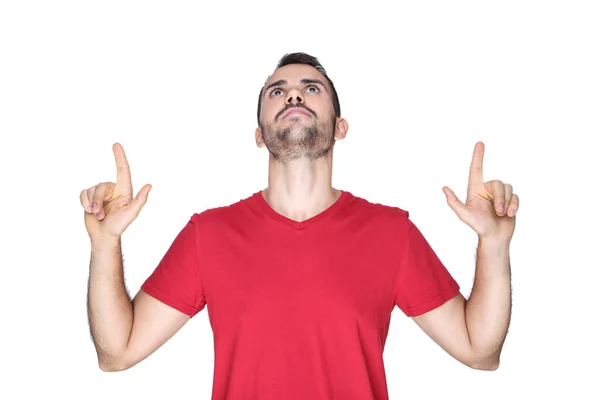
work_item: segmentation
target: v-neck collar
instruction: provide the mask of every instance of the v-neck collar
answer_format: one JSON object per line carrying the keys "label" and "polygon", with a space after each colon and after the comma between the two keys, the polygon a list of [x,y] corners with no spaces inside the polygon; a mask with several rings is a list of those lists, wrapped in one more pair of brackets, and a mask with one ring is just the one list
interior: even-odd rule
{"label": "v-neck collar", "polygon": [[274,220],[282,223],[298,230],[304,229],[308,226],[313,224],[319,220],[323,220],[333,215],[347,205],[354,196],[349,192],[340,189],[341,194],[335,202],[326,209],[310,218],[300,222],[289,218],[275,211],[267,202],[263,195],[262,190],[253,194],[251,197],[252,202],[266,215]]}

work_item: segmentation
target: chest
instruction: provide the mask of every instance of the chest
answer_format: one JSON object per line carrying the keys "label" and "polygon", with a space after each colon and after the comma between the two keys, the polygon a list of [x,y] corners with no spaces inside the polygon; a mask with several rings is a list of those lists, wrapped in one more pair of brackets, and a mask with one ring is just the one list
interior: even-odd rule
{"label": "chest", "polygon": [[225,245],[210,249],[210,263],[205,279],[208,310],[214,330],[225,329],[238,329],[247,324],[259,324],[263,327],[270,326],[280,332],[310,325],[358,323],[371,326],[375,329],[384,329],[393,308],[393,287],[397,269],[397,260],[390,244],[377,240],[377,236],[359,237],[349,240],[338,241],[330,237],[303,235],[296,233],[285,236],[265,237],[260,240],[245,240],[241,237],[219,242]]}

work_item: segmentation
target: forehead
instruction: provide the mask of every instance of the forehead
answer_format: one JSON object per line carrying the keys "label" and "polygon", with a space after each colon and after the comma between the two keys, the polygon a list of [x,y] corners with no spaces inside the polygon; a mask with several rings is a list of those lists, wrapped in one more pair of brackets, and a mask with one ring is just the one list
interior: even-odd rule
{"label": "forehead", "polygon": [[273,82],[280,80],[285,80],[289,83],[297,83],[306,78],[312,78],[322,80],[325,84],[326,78],[317,69],[309,65],[303,64],[290,64],[279,68],[270,76],[265,84],[265,86]]}

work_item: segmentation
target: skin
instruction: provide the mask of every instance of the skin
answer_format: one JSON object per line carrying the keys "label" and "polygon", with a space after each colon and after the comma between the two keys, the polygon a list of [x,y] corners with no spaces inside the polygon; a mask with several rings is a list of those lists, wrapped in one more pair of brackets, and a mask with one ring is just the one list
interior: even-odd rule
{"label": "skin", "polygon": [[[291,64],[276,70],[266,83],[262,100],[260,125],[255,132],[256,143],[259,148],[266,147],[269,151],[268,189],[263,190],[263,196],[273,209],[291,219],[298,221],[303,221],[319,213],[334,203],[342,193],[332,187],[332,171],[333,151],[336,141],[345,138],[348,128],[348,122],[342,118],[336,118],[332,101],[331,88],[323,75],[311,66],[299,64]],[[309,109],[311,115],[293,114],[285,118],[283,112],[296,104],[300,110]],[[304,79],[321,81],[321,83],[301,83]],[[287,82],[270,88],[270,84],[282,81]],[[311,139],[310,128],[314,128],[317,132]]]}
{"label": "skin", "polygon": [[447,203],[459,218],[478,234],[477,259],[474,285],[468,302],[460,293],[440,307],[413,319],[424,332],[455,359],[475,369],[488,370],[496,370],[499,366],[501,350],[508,330],[511,314],[511,277],[509,251],[510,244],[515,228],[517,211],[519,207],[519,197],[513,193],[512,185],[496,180],[484,182],[482,172],[483,166],[484,144],[477,141],[474,150],[469,175],[466,200],[463,204],[449,187],[444,186],[442,190],[446,196]]}
{"label": "skin", "polygon": [[[88,312],[91,331],[98,355],[99,367],[105,371],[121,371],[134,366],[159,348],[188,322],[188,316],[162,303],[140,290],[132,301],[127,294],[123,278],[121,235],[136,217],[147,200],[151,186],[146,184],[134,198],[130,170],[122,145],[115,143],[113,147],[117,169],[117,182],[103,182],[81,192],[81,203],[85,211],[85,221],[92,246],[88,300]],[[479,239],[474,287],[468,301],[460,294],[439,307],[413,319],[423,331],[450,355],[471,368],[486,370],[498,369],[500,354],[510,320],[511,306],[509,247],[515,226],[515,216],[520,201],[510,185],[497,180],[484,182],[482,175],[484,145],[479,141],[475,146],[469,176],[466,202],[462,203],[450,188],[442,187],[447,203],[460,219],[476,232]],[[338,199],[342,192],[332,187],[332,161],[334,144],[346,136],[348,124],[344,118],[335,117],[330,88],[325,77],[311,66],[294,64],[277,69],[265,84],[259,127],[254,131],[258,148],[266,147],[269,152],[268,187],[262,193],[269,205],[282,215],[297,221],[303,221],[323,211]],[[307,112],[283,116],[289,110]]]}

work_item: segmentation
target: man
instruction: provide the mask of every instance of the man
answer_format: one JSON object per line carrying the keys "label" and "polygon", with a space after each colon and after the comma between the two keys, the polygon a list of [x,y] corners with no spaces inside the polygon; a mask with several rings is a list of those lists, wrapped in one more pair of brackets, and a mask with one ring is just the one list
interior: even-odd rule
{"label": "man", "polygon": [[342,117],[335,87],[316,58],[301,52],[284,56],[259,93],[256,143],[270,152],[268,187],[234,204],[193,214],[132,302],[126,292],[121,261],[120,236],[146,203],[151,186],[145,185],[134,199],[129,169],[123,148],[117,142],[113,146],[118,172],[117,183],[104,182],[80,193],[92,246],[88,305],[90,325],[102,371],[121,371],[142,361],[173,336],[188,320],[207,306],[214,335],[215,359],[212,399],[389,399],[382,356],[392,312],[396,305],[416,322],[438,345],[459,361],[474,369],[496,370],[511,315],[509,246],[514,230],[518,199],[511,186],[500,181],[482,181],[483,143],[475,144],[465,205],[447,187],[443,188],[450,208],[479,235],[475,283],[468,303],[459,291],[459,287],[403,209],[373,203],[332,186],[332,155],[335,142],[344,138],[349,124]]}

